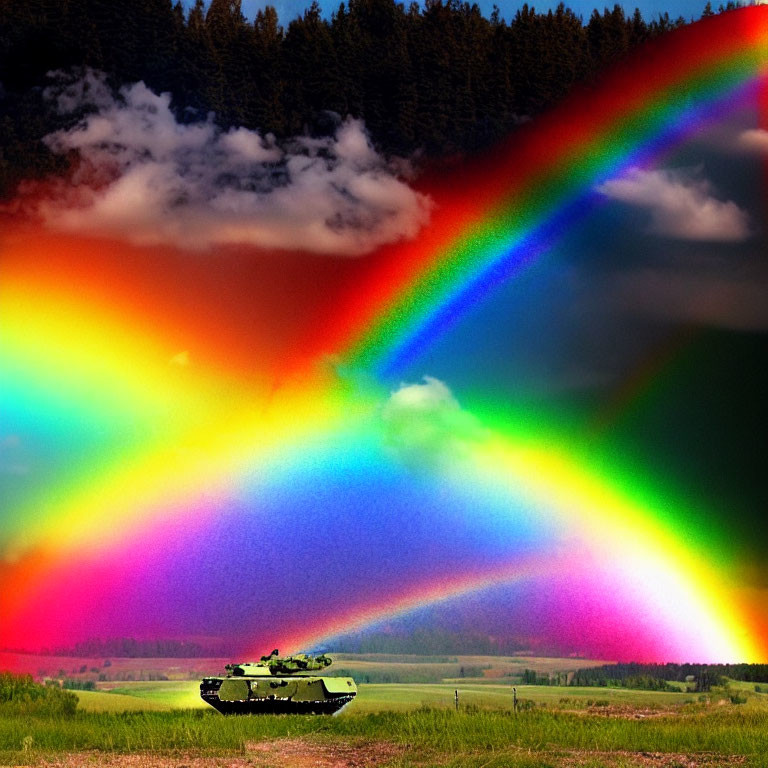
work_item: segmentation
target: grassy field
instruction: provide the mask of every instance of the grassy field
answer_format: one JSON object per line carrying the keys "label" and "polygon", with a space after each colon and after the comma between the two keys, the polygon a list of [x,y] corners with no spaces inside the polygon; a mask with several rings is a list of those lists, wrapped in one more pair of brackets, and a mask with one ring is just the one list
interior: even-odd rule
{"label": "grassy field", "polygon": [[78,708],[85,712],[109,712],[168,711],[177,707],[166,700],[156,701],[153,695],[142,696],[126,695],[118,693],[99,691],[75,691],[79,701]]}
{"label": "grassy field", "polygon": [[[58,754],[137,753],[168,756],[183,754],[221,758],[244,757],[258,745],[278,746],[287,740],[302,743],[309,754],[318,743],[350,747],[389,743],[398,757],[380,764],[393,766],[458,765],[547,765],[555,767],[573,764],[574,758],[584,759],[590,767],[644,765],[648,755],[662,755],[656,764],[673,765],[662,757],[676,758],[678,766],[746,764],[754,768],[768,767],[768,707],[744,709],[729,705],[705,707],[697,705],[685,712],[643,718],[539,709],[516,714],[503,710],[418,708],[407,712],[350,713],[334,718],[302,717],[266,717],[224,718],[211,711],[184,711],[125,713],[82,713],[69,719],[0,718],[0,764],[15,765],[41,764]],[[682,754],[691,757],[686,763],[677,760]],[[283,768],[293,765],[282,759]]]}
{"label": "grassy field", "polygon": [[[421,684],[360,684],[357,699],[345,709],[343,714],[411,710],[421,707],[454,707],[454,690],[459,690],[460,704],[488,708],[511,708],[513,704],[513,685],[463,681],[459,683]],[[698,698],[692,694],[602,688],[516,685],[517,695],[521,699],[533,701],[537,704],[560,709],[579,709],[604,706],[669,710],[696,702]],[[207,705],[199,698],[199,681],[156,681],[152,682],[131,682],[102,684],[101,691],[76,691],[83,708],[89,711],[120,711],[122,705],[127,712],[142,709],[142,701],[147,709],[206,709]],[[768,695],[752,694],[750,698],[764,698],[768,701]]]}
{"label": "grassy field", "polygon": [[[357,699],[344,712],[377,712],[391,710],[412,710],[423,706],[454,707],[454,691],[458,689],[460,706],[464,705],[494,709],[511,709],[513,705],[513,690],[511,685],[465,684],[408,685],[404,684],[361,685]],[[613,689],[516,685],[518,699],[533,701],[536,705],[564,709],[581,709],[604,706],[660,709],[664,710],[678,708],[694,701],[694,697],[672,693],[649,691],[634,691],[626,689]]]}
{"label": "grassy field", "polygon": [[[15,717],[7,712],[0,713],[0,765],[57,765],[66,768],[101,765],[117,768],[160,768],[167,765],[201,768],[223,765],[233,768],[318,768],[430,768],[434,766],[482,768],[688,768],[740,765],[768,768],[768,693],[756,693],[753,684],[735,682],[708,695],[621,689],[515,685],[523,708],[513,713],[513,689],[506,671],[520,662],[520,669],[537,667],[525,658],[496,660],[489,666],[496,676],[437,683],[360,684],[358,698],[337,717],[223,717],[199,700],[198,680],[100,682],[100,691],[78,691],[79,709],[72,717]],[[432,660],[345,658],[342,666],[394,664],[416,668],[427,665],[488,666],[483,656]],[[565,671],[563,663],[583,665],[582,659],[550,661],[552,671]],[[454,690],[459,690],[459,711],[454,710]]]}
{"label": "grassy field", "polygon": [[[102,683],[99,690],[95,693],[101,696],[112,696],[119,699],[142,701],[161,709],[202,709],[208,707],[201,699],[199,693],[199,680],[191,681],[162,681]],[[84,691],[76,691],[78,696],[92,692]]]}

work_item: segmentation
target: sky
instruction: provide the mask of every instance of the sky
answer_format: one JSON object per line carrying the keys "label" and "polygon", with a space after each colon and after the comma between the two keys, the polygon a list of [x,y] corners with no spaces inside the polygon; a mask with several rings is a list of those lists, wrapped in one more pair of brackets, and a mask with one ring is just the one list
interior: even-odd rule
{"label": "sky", "polygon": [[84,115],[76,125],[45,138],[52,151],[80,157],[70,176],[27,184],[1,215],[0,351],[0,648],[61,648],[92,637],[175,638],[228,647],[240,655],[320,647],[349,632],[438,626],[518,639],[535,651],[628,661],[764,661],[768,660],[765,455],[768,247],[766,228],[765,13],[752,8],[670,35],[655,57],[634,59],[584,95],[525,125],[488,155],[419,175],[412,164],[377,155],[360,120],[343,120],[332,136],[276,142],[251,130],[177,121],[166,97],[136,83],[115,92],[97,72],[59,80],[47,95],[61,112]]}

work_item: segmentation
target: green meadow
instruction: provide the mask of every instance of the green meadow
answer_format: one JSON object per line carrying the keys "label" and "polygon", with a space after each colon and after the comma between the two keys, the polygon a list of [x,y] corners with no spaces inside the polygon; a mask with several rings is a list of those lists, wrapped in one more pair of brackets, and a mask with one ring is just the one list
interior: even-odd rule
{"label": "green meadow", "polygon": [[[208,707],[199,696],[199,680],[187,681],[124,682],[104,685],[99,691],[74,691],[80,700],[81,707],[90,711],[103,711],[100,706],[107,705],[109,700],[117,700],[131,706],[138,704],[140,708],[160,710],[181,709],[204,709]],[[117,711],[111,707],[105,711]]]}
{"label": "green meadow", "polygon": [[737,709],[731,705],[716,707],[637,718],[621,715],[539,708],[516,713],[506,710],[465,707],[460,709],[415,707],[404,711],[350,712],[331,718],[290,716],[278,717],[223,717],[205,710],[184,710],[124,712],[79,712],[71,718],[0,718],[0,764],[17,765],[43,764],[60,754],[147,753],[166,755],[243,756],[254,744],[303,739],[309,751],[316,742],[353,745],[388,742],[395,748],[407,748],[392,765],[515,765],[521,756],[535,756],[538,765],[570,765],[574,755],[588,759],[591,766],[634,765],[633,755],[705,756],[707,765],[728,765],[737,762],[760,768],[768,766],[768,708]]}
{"label": "green meadow", "polygon": [[[43,709],[17,713],[9,706],[0,707],[0,765],[97,765],[109,754],[112,766],[139,754],[143,765],[218,765],[293,768],[308,766],[437,766],[487,768],[548,766],[552,768],[625,768],[650,765],[677,768],[698,766],[741,765],[768,768],[768,693],[756,692],[753,684],[732,682],[707,694],[594,687],[516,685],[519,707],[513,711],[513,684],[502,676],[473,679],[450,678],[438,683],[361,683],[357,699],[337,716],[223,717],[199,700],[197,680],[103,682],[98,690],[75,691],[77,710],[48,716]],[[459,690],[459,710],[455,710],[454,691]]]}
{"label": "green meadow", "polygon": [[[513,685],[470,681],[466,682],[451,681],[437,684],[398,683],[394,684],[359,684],[357,698],[340,715],[394,711],[411,711],[422,707],[455,708],[455,690],[459,692],[459,707],[478,707],[484,709],[512,709],[514,702]],[[531,702],[540,707],[581,710],[600,707],[661,710],[673,710],[698,703],[694,694],[645,691],[615,688],[516,685],[518,699],[523,702]],[[209,709],[199,696],[199,685],[197,681],[179,682],[124,682],[109,691],[74,691],[80,700],[81,708],[88,711],[135,711],[139,709],[150,711],[180,709]]]}

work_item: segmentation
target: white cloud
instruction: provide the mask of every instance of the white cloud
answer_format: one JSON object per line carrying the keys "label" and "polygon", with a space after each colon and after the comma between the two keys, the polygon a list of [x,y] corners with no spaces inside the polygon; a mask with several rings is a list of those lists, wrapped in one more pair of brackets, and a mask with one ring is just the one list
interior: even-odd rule
{"label": "white cloud", "polygon": [[154,93],[142,83],[125,86],[115,96],[101,74],[90,71],[77,81],[48,89],[47,95],[63,114],[90,108],[91,112],[73,127],[45,137],[46,144],[58,154],[76,153],[82,161],[70,180],[55,184],[53,192],[34,204],[34,211],[50,227],[61,230],[117,236],[141,244],[169,244],[198,249],[218,245],[243,243],[268,248],[295,249],[343,255],[359,255],[386,243],[415,236],[429,218],[430,199],[410,188],[399,172],[373,149],[362,121],[347,118],[333,136],[321,138],[297,137],[281,145],[273,137],[240,127],[224,131],[209,120],[180,124],[170,107],[171,95]]}
{"label": "white cloud", "polygon": [[748,129],[740,133],[737,139],[737,144],[739,148],[749,151],[768,154],[768,130],[762,129]]}
{"label": "white cloud", "polygon": [[597,187],[598,191],[608,197],[649,211],[651,215],[651,230],[660,235],[687,240],[710,241],[743,241],[750,235],[748,214],[731,201],[721,201],[712,196],[711,185],[706,180],[687,177],[681,172],[665,170],[646,170],[634,168],[622,176],[605,182]]}
{"label": "white cloud", "polygon": [[391,415],[401,413],[424,413],[446,411],[453,412],[459,410],[459,404],[448,387],[442,381],[430,376],[423,376],[423,383],[411,384],[401,384],[399,389],[392,392],[387,404],[387,413]]}
{"label": "white cloud", "polygon": [[382,419],[385,429],[385,442],[404,459],[424,464],[432,464],[465,456],[470,443],[478,439],[483,433],[482,427],[475,418],[463,410],[447,385],[436,378],[424,375],[422,383],[403,384],[391,394],[382,409]]}

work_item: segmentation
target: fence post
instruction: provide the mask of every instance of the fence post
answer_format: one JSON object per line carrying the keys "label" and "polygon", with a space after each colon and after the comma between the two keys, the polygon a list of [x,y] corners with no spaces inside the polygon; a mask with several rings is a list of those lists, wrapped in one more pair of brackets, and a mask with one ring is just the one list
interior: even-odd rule
{"label": "fence post", "polygon": [[515,713],[517,713],[518,703],[516,687],[513,686],[513,709]]}
{"label": "fence post", "polygon": [[457,712],[459,708],[459,693],[457,688],[454,693],[455,708]]}

